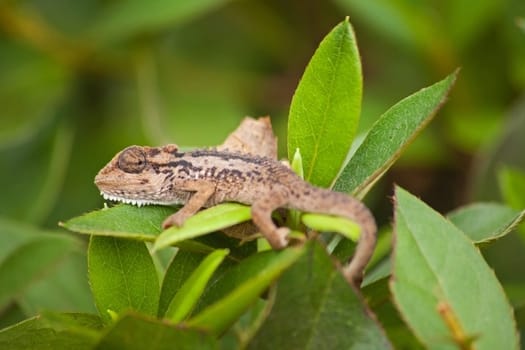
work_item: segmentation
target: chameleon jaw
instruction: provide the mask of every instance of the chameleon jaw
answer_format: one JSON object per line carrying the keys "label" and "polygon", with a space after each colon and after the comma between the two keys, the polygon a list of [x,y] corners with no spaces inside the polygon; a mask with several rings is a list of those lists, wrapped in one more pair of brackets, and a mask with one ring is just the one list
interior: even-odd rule
{"label": "chameleon jaw", "polygon": [[128,204],[134,205],[138,207],[144,206],[148,205],[163,204],[158,202],[145,200],[143,199],[137,199],[127,198],[121,197],[106,193],[102,191],[101,192],[102,197],[106,200]]}

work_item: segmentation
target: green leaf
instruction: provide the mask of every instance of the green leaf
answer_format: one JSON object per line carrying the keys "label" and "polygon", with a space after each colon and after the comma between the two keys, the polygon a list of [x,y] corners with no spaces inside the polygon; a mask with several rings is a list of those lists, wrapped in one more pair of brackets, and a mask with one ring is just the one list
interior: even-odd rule
{"label": "green leaf", "polygon": [[44,277],[31,284],[31,287],[26,289],[19,298],[17,298],[19,304],[27,315],[35,315],[44,310],[52,310],[58,312],[77,312],[96,313],[96,309],[94,305],[92,295],[89,286],[86,272],[87,268],[86,249],[82,246],[82,250],[78,249],[70,253],[56,265],[52,271]]}
{"label": "green leaf", "polygon": [[92,349],[97,340],[97,333],[101,326],[100,320],[97,316],[88,314],[58,314],[46,313],[45,315],[32,318],[0,331],[0,348],[5,350],[32,349],[46,350],[63,349]]}
{"label": "green leaf", "polygon": [[25,222],[40,223],[45,219],[55,205],[64,180],[69,160],[69,156],[73,140],[73,130],[68,120],[52,120],[39,128],[38,132],[27,143],[9,145],[5,148],[0,148],[0,182],[6,184],[13,184],[9,186],[5,186],[2,191],[2,197],[9,200],[0,201],[0,212],[5,216],[18,219]]}
{"label": "green leaf", "polygon": [[276,255],[268,264],[265,269],[240,285],[224,298],[211,305],[189,320],[188,319],[187,325],[207,330],[213,334],[218,335],[222,333],[240,317],[259,297],[264,290],[287,268],[304,253],[304,249],[298,248],[287,248]]}
{"label": "green leaf", "polygon": [[368,271],[360,288],[364,288],[377,282],[381,280],[386,280],[386,278],[390,276],[392,267],[391,268],[391,263],[390,259],[385,259],[380,262],[370,271]]}
{"label": "green leaf", "polygon": [[[296,149],[293,156],[291,164],[291,169],[302,179],[304,179],[304,172],[302,158],[301,154],[299,149]],[[301,213],[297,210],[290,209],[288,212],[288,217],[285,225],[289,227],[293,230],[300,230],[300,225]]]}
{"label": "green leaf", "polygon": [[[132,205],[124,204],[118,204],[116,206],[95,211],[73,218],[63,223],[59,223],[60,226],[72,231],[89,235],[127,238],[149,242],[155,240],[161,231],[162,224],[163,220],[174,212],[173,208],[162,206],[148,206],[140,208]],[[203,253],[207,253],[213,251],[213,247],[207,245],[196,241],[188,240],[184,242],[178,242],[177,246],[181,248]]]}
{"label": "green leaf", "polygon": [[34,284],[51,273],[62,264],[67,256],[80,247],[80,242],[73,237],[61,234],[42,234],[41,236],[21,245],[7,256],[0,262],[0,309],[4,308],[12,299],[18,297]]}
{"label": "green leaf", "polygon": [[174,212],[172,208],[160,206],[147,206],[139,208],[135,206],[123,204],[118,205],[110,208],[106,208],[88,213],[78,217],[70,219],[64,223],[60,223],[61,226],[72,231],[85,234],[129,238],[147,241],[153,241],[160,232],[162,223],[165,218]]}
{"label": "green leaf", "polygon": [[250,207],[235,203],[224,203],[201,211],[188,219],[181,228],[171,227],[160,234],[157,238],[154,245],[154,250],[158,250],[185,240],[197,237],[249,220],[251,217]]}
{"label": "green leaf", "polygon": [[225,0],[204,0],[182,1],[159,0],[151,3],[146,3],[139,0],[125,0],[112,3],[110,7],[102,14],[98,17],[99,19],[94,25],[91,32],[91,37],[101,43],[107,44],[115,40],[124,39],[146,32],[157,31],[171,25],[175,25],[195,17],[203,13],[219,6],[228,1]]}
{"label": "green leaf", "polygon": [[173,349],[181,350],[208,349],[218,349],[215,340],[203,331],[177,327],[155,319],[147,318],[142,315],[127,314],[110,327],[108,332],[101,340],[95,349],[114,349],[139,350],[148,349],[152,350]]}
{"label": "green leaf", "polygon": [[[55,116],[53,112],[67,95],[71,80],[71,75],[66,67],[47,55],[43,55],[33,48],[20,42],[4,38],[0,43],[0,52],[2,52],[2,59],[0,63],[0,70],[2,77],[0,84],[0,104],[2,108],[2,128],[0,128],[0,151],[12,151],[11,147],[19,147],[28,142],[35,142],[34,138]],[[25,164],[20,162],[20,158],[28,155],[23,153],[18,153],[19,166],[32,166],[32,164]],[[13,173],[1,174],[15,177],[22,175]],[[40,158],[44,153],[39,153]]]}
{"label": "green leaf", "polygon": [[288,124],[288,158],[292,159],[294,152],[299,148],[303,159],[305,179],[314,184],[324,187],[330,186],[342,167],[355,135],[361,110],[362,82],[361,64],[353,30],[349,22],[345,20],[335,27],[323,40],[308,65],[296,90],[291,103]]}
{"label": "green leaf", "polygon": [[359,225],[345,218],[318,214],[308,213],[302,215],[302,220],[304,224],[313,229],[317,231],[326,232],[337,232],[341,234],[345,237],[354,241],[358,241],[360,234],[360,229]]}
{"label": "green leaf", "polygon": [[[234,260],[241,260],[253,254],[257,251],[256,241],[242,242],[237,238],[230,237],[221,232],[215,232],[198,238],[193,241],[185,241],[177,244],[177,247],[185,247],[188,242],[198,242],[213,249],[198,251],[205,254],[212,252],[214,249],[229,249],[230,251],[229,256]],[[240,225],[244,225],[242,222]]]}
{"label": "green leaf", "polygon": [[98,311],[104,321],[108,323],[111,319],[108,310],[118,313],[127,310],[134,310],[149,315],[155,316],[158,308],[159,290],[159,282],[156,270],[148,250],[143,242],[110,237],[91,236],[88,252],[88,271],[91,288]]}
{"label": "green leaf", "polygon": [[[85,272],[86,268],[86,256],[83,241],[69,235],[39,229],[20,222],[0,218],[0,266],[12,259],[21,254],[28,255],[27,260],[31,262],[35,261],[34,275],[27,270],[25,275],[22,270],[30,268],[26,261],[6,269],[7,274],[17,274],[14,278],[21,282],[26,277],[27,285],[16,292],[10,288],[16,288],[16,284],[6,284],[6,288],[0,288],[0,294],[7,293],[14,293],[11,297],[16,299],[19,306],[24,312],[26,316],[33,316],[43,309],[59,311],[95,312]],[[37,255],[57,254],[55,259],[47,262],[42,260],[36,262],[32,251],[37,251]],[[72,243],[71,248],[60,250],[60,247],[64,248],[64,244],[59,244],[56,251],[54,238],[63,239]],[[44,239],[45,243],[50,236],[52,240],[48,243],[40,244]],[[30,252],[23,253],[26,248]]]}
{"label": "green leaf", "polygon": [[[463,233],[438,213],[404,190],[398,187],[396,191],[395,228],[395,246],[391,287],[397,308],[420,341],[428,348],[440,348],[455,341],[458,346],[467,346],[473,339],[473,346],[477,349],[518,349],[518,340],[512,310],[494,273],[484,260],[479,251]],[[457,320],[456,325],[452,324],[451,320]]]}
{"label": "green leaf", "polygon": [[266,294],[265,299],[260,298],[251,306],[225,334],[221,336],[220,340],[221,342],[221,348],[226,349],[246,349],[246,346],[253,337],[268,314],[273,304],[272,300],[275,294],[275,287],[270,286]]}
{"label": "green leaf", "polygon": [[230,251],[224,248],[223,250],[218,250],[208,255],[193,272],[181,287],[177,293],[173,298],[166,312],[166,318],[169,318],[172,322],[177,323],[181,321],[188,316],[195,306],[195,305],[202,294],[207,284],[215,271]]}
{"label": "green leaf", "polygon": [[448,218],[471,239],[475,243],[481,243],[497,239],[511,232],[523,219],[525,215],[525,210],[520,212],[503,205],[495,203],[476,203],[458,209],[448,214]]}
{"label": "green leaf", "polygon": [[196,312],[201,310],[225,297],[238,287],[254,277],[263,274],[266,268],[279,259],[279,252],[274,250],[267,250],[265,251],[254,254],[228,269],[210,284],[200,301]]}
{"label": "green leaf", "polygon": [[386,349],[390,348],[388,341],[377,323],[368,314],[366,309],[357,293],[343,277],[333,263],[323,247],[316,242],[310,242],[307,246],[307,251],[281,276],[276,287],[277,291],[273,308],[259,331],[249,344],[248,349],[342,349],[357,348]]}
{"label": "green leaf", "polygon": [[[370,297],[367,293],[365,297],[368,303],[373,307],[373,311],[381,324],[384,328],[389,340],[395,345],[395,349],[425,350],[425,349],[410,330],[404,323],[399,313],[394,306],[391,300],[391,295],[388,289],[388,281],[378,281],[378,283],[373,284],[372,287],[379,289],[374,292],[377,294],[385,294],[384,300],[373,300],[375,296]],[[377,302],[378,302],[378,305],[372,305]],[[362,292],[371,292],[367,290]],[[379,299],[382,297],[378,295]]]}
{"label": "green leaf", "polygon": [[169,265],[164,275],[160,295],[158,315],[159,317],[163,317],[170,303],[174,296],[179,290],[190,275],[199,265],[206,255],[203,254],[179,249]]}
{"label": "green leaf", "polygon": [[100,332],[103,328],[103,323],[101,318],[97,315],[86,313],[62,313],[47,311],[43,311],[40,317],[43,321],[50,325],[53,329],[57,330],[66,329],[77,334],[94,338],[98,338]]}
{"label": "green leaf", "polygon": [[505,167],[500,170],[498,175],[499,185],[503,196],[505,200],[511,207],[516,209],[521,210],[525,208],[525,173],[517,169],[509,167]]}
{"label": "green leaf", "polygon": [[33,240],[41,238],[40,236],[50,233],[37,228],[35,226],[13,220],[0,217],[0,264],[11,254],[17,249]]}
{"label": "green leaf", "polygon": [[32,203],[28,210],[26,215],[28,221],[39,223],[45,219],[56,202],[61,188],[63,184],[69,162],[71,150],[73,145],[73,130],[67,121],[62,121],[56,128],[56,132],[52,141],[52,147],[50,151],[50,157],[47,164],[48,168],[47,176],[36,194],[31,197]]}
{"label": "green leaf", "polygon": [[302,157],[300,151],[300,149],[296,149],[293,156],[291,166],[292,170],[302,179],[304,179],[304,173]]}
{"label": "green leaf", "polygon": [[378,119],[341,174],[334,186],[334,190],[353,194],[358,197],[362,198],[366,192],[388,169],[421,131],[429,122],[445,101],[448,93],[455,81],[458,73],[457,71],[441,81],[429,87],[423,89],[402,100],[392,107]]}

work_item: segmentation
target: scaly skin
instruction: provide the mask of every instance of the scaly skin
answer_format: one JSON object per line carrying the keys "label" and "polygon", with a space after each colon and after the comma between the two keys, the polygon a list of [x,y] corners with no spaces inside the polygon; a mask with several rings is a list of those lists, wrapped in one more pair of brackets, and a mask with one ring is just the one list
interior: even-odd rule
{"label": "scaly skin", "polygon": [[237,202],[252,206],[252,219],[274,249],[281,249],[287,246],[289,229],[285,227],[276,227],[271,218],[272,212],[278,208],[287,208],[307,212],[340,216],[354,221],[360,225],[362,232],[355,254],[350,263],[343,270],[346,278],[355,286],[359,286],[363,274],[363,270],[371,257],[375,246],[377,229],[374,218],[366,206],[355,198],[336,192],[312,186],[300,178],[286,166],[275,160],[250,155],[211,150],[199,150],[181,153],[175,144],[161,147],[131,146],[118,153],[96,176],[95,183],[105,198],[139,205],[154,204],[166,205],[183,204],[182,208],[164,221],[163,227],[180,226],[190,217],[203,207],[208,207],[224,202]]}

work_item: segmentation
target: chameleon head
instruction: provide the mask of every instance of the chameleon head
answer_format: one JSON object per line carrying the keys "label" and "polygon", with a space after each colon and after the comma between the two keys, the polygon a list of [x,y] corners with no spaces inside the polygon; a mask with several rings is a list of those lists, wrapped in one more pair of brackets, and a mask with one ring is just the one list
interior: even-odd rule
{"label": "chameleon head", "polygon": [[150,204],[172,204],[168,198],[170,189],[169,184],[168,174],[161,171],[160,168],[163,164],[168,164],[178,149],[176,145],[167,145],[162,147],[130,146],[115,155],[111,161],[99,171],[95,178],[95,183],[102,195],[105,199],[133,204],[140,206]]}

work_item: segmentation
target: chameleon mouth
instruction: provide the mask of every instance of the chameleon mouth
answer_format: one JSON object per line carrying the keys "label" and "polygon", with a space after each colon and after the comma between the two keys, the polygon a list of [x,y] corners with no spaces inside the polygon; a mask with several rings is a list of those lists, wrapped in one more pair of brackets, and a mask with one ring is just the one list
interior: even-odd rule
{"label": "chameleon mouth", "polygon": [[148,205],[152,205],[159,204],[159,203],[151,201],[140,199],[136,199],[120,197],[110,194],[103,192],[101,192],[102,197],[106,200],[114,201],[115,202],[119,202],[127,204],[131,204],[136,206],[139,207]]}

